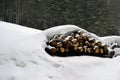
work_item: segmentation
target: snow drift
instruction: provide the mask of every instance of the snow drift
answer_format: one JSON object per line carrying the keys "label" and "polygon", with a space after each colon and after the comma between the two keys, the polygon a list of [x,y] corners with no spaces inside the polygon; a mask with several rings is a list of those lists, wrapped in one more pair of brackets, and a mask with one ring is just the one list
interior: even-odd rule
{"label": "snow drift", "polygon": [[[68,80],[89,80],[87,79],[94,80],[120,80],[120,75],[119,77],[120,71],[120,58],[119,56],[111,59],[107,58],[94,57],[90,56],[67,57],[65,58],[56,57],[52,57],[45,52],[46,43],[49,38],[50,37],[55,34],[63,34],[68,32],[71,31],[79,29],[86,32],[86,34],[88,34],[99,40],[100,40],[107,44],[114,43],[114,41],[118,41],[120,40],[120,36],[110,37],[112,36],[106,37],[99,37],[92,33],[88,32],[85,30],[73,25],[69,25],[59,26],[48,29],[44,31],[33,29],[17,25],[4,22],[0,22],[0,73],[0,80]],[[115,48],[116,54],[120,54],[120,50],[119,48]]]}

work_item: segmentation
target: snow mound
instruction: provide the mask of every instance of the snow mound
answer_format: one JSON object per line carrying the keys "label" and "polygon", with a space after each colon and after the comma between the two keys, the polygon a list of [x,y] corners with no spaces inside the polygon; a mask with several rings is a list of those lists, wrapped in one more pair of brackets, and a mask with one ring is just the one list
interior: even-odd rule
{"label": "snow mound", "polygon": [[[101,37],[101,38],[104,44],[105,43],[106,44],[111,48],[116,45],[120,46],[120,36],[108,36],[104,37]],[[114,55],[116,56],[120,55],[120,48],[114,48],[116,49],[112,49],[114,50],[116,54]]]}
{"label": "snow mound", "polygon": [[[50,37],[55,34],[63,34],[73,30],[77,30],[80,29],[95,37],[100,40],[104,39],[90,33],[85,30],[73,25],[59,26],[52,28],[48,29],[44,31],[33,29],[17,25],[4,22],[0,22],[0,73],[0,80],[68,80],[89,80],[87,79],[94,80],[120,80],[120,75],[119,77],[120,71],[120,58],[119,56],[112,59],[107,58],[103,58],[87,56],[69,57],[64,58],[56,57],[52,57],[47,54],[44,49],[46,46],[46,42],[48,39]],[[120,53],[119,51],[116,53]]]}
{"label": "snow mound", "polygon": [[112,45],[114,43],[119,43],[120,41],[120,36],[107,36],[105,37],[101,37],[101,38],[105,44],[106,43],[108,45]]}
{"label": "snow mound", "polygon": [[96,35],[87,31],[86,30],[74,25],[61,25],[63,26],[58,26],[47,29],[44,31],[48,39],[49,39],[53,36],[57,34],[64,34],[74,31],[78,31],[79,30],[83,32],[85,36],[86,35],[89,35],[97,40],[101,40],[100,41],[102,40]]}

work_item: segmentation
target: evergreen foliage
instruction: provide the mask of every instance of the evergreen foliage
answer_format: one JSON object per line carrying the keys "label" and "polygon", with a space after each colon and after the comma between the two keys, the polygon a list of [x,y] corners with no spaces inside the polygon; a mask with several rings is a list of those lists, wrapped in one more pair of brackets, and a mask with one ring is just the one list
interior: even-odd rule
{"label": "evergreen foliage", "polygon": [[104,0],[0,0],[0,12],[1,10],[0,16],[0,20],[1,20],[14,23],[31,27],[39,29],[44,29],[55,26],[60,25],[71,24],[79,26],[98,35],[103,36],[110,35],[114,35],[119,34],[116,26],[117,26],[112,17],[107,4]]}

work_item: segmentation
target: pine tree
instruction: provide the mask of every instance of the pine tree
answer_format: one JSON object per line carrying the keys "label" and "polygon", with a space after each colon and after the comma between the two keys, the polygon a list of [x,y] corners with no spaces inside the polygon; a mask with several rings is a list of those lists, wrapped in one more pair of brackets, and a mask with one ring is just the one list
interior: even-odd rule
{"label": "pine tree", "polygon": [[117,28],[119,28],[118,23],[119,22],[112,18],[108,6],[105,0],[0,0],[0,12],[1,10],[0,16],[0,20],[4,20],[5,21],[27,26],[39,29],[44,29],[55,26],[60,25],[71,24],[76,25],[88,30],[88,31],[96,33],[96,34],[102,36],[119,34]]}
{"label": "pine tree", "polygon": [[[117,29],[116,29],[113,27],[110,26],[115,26],[115,24],[114,24],[110,14],[109,9],[106,2],[102,0],[97,1],[99,0],[86,0],[86,6],[84,10],[86,11],[83,13],[86,13],[86,18],[85,16],[86,20],[86,25],[85,25],[87,29],[88,30],[97,34],[101,36],[105,36],[110,34],[108,33],[116,34],[117,33]],[[113,29],[116,31],[115,33],[113,30]]]}

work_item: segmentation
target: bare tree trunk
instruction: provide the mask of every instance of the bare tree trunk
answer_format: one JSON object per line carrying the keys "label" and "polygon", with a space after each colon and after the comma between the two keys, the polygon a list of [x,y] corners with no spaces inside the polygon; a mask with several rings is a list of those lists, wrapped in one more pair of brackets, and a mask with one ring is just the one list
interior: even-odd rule
{"label": "bare tree trunk", "polygon": [[4,20],[5,8],[5,1],[3,0],[2,3],[2,20]]}
{"label": "bare tree trunk", "polygon": [[20,14],[21,4],[21,0],[16,0],[16,23],[19,24],[20,22]]}

